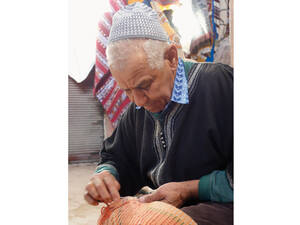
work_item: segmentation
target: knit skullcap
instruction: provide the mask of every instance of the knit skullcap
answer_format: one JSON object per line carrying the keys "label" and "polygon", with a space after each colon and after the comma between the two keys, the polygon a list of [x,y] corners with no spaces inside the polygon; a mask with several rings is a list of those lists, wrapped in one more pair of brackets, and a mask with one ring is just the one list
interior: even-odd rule
{"label": "knit skullcap", "polygon": [[143,3],[137,2],[126,6],[122,9],[115,13],[113,17],[112,24],[108,41],[110,45],[110,43],[121,40],[128,39],[142,38],[149,39],[164,41],[169,41],[167,34],[160,24],[159,16],[154,10]]}

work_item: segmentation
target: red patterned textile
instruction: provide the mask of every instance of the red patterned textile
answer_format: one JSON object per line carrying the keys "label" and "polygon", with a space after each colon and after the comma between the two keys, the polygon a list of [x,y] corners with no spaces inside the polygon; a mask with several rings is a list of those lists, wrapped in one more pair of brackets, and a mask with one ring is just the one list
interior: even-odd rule
{"label": "red patterned textile", "polygon": [[96,58],[95,67],[94,90],[94,94],[98,99],[101,103],[109,119],[114,127],[116,127],[119,118],[122,113],[126,110],[128,106],[130,101],[123,90],[120,89],[111,74],[108,67],[105,50],[106,50],[109,35],[112,22],[112,17],[117,11],[125,6],[127,1],[125,0],[108,0],[110,4],[111,12],[106,12],[98,23],[98,27],[99,31],[96,43]]}

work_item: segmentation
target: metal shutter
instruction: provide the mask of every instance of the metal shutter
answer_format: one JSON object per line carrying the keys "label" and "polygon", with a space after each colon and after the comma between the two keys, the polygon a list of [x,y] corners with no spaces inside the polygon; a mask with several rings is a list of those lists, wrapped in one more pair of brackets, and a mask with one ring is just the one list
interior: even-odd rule
{"label": "metal shutter", "polygon": [[92,92],[92,87],[84,86],[75,82],[72,78],[68,77],[69,95],[68,103],[69,107],[69,120],[68,124],[69,132],[69,162],[92,162],[99,161],[99,150],[101,149],[104,135],[103,120],[104,115],[103,109],[101,105],[93,95]]}

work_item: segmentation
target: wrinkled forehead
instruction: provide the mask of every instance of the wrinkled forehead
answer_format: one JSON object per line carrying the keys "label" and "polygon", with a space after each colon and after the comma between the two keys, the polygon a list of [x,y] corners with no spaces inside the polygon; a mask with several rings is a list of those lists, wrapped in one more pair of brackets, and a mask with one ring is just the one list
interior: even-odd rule
{"label": "wrinkled forehead", "polygon": [[145,40],[136,39],[134,40],[123,40],[109,44],[106,50],[106,52],[108,63],[109,66],[120,67],[120,66],[124,67],[127,62],[130,61],[135,60],[135,58],[139,59],[142,55],[146,55],[143,47]]}
{"label": "wrinkled forehead", "polygon": [[110,66],[112,75],[117,81],[119,85],[123,88],[134,87],[138,81],[144,77],[148,76],[152,74],[152,70],[149,65],[146,56],[143,52],[133,54],[129,55],[128,54],[127,61],[122,68],[118,67]]}

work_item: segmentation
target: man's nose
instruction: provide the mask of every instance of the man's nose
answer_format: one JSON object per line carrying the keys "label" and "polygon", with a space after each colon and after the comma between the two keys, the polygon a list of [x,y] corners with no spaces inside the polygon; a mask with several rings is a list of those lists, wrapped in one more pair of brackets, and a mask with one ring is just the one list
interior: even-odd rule
{"label": "man's nose", "polygon": [[146,104],[147,100],[147,96],[142,92],[144,91],[138,90],[133,90],[132,93],[132,100],[137,106],[141,106],[142,107]]}

